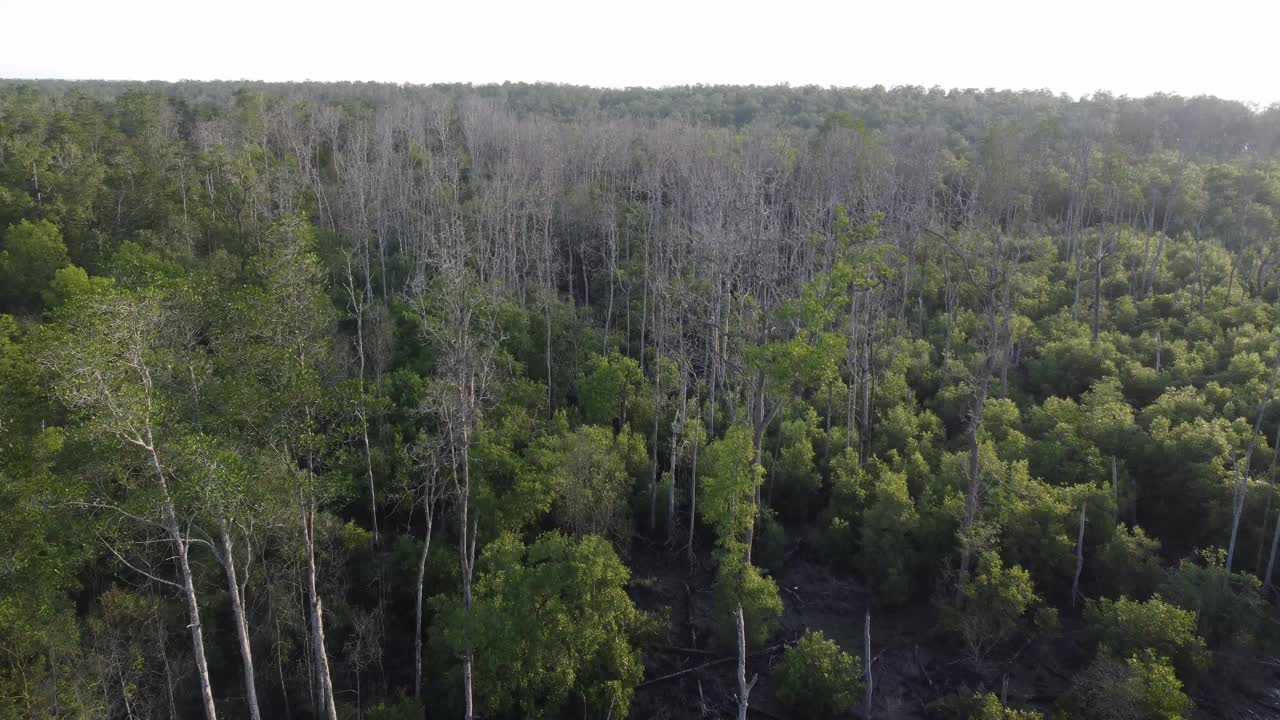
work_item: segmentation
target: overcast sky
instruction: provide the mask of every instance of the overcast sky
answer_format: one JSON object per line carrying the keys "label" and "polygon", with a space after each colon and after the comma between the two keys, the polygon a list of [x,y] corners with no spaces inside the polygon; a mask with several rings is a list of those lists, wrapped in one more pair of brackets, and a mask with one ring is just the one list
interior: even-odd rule
{"label": "overcast sky", "polygon": [[476,0],[393,2],[386,0],[223,0],[198,3],[179,0],[0,0],[0,77],[152,79],[370,80],[421,83],[453,81],[545,81],[602,86],[656,86],[701,83],[1045,88],[1078,96],[1100,90],[1136,96],[1159,92],[1214,95],[1266,105],[1280,100],[1280,5],[1276,0],[1094,0],[945,2],[938,0],[725,2],[708,0],[503,2]]}

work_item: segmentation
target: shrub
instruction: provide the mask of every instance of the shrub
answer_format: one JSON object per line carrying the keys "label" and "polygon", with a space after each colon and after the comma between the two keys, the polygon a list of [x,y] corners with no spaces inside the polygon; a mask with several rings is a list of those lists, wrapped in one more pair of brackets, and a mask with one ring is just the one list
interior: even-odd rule
{"label": "shrub", "polygon": [[1149,597],[1163,577],[1164,571],[1159,557],[1160,541],[1148,537],[1141,527],[1128,528],[1121,525],[1098,553],[1096,576],[1109,595],[1134,597],[1140,599]]}
{"label": "shrub", "polygon": [[776,674],[778,698],[795,711],[795,716],[820,719],[836,717],[849,708],[861,693],[862,664],[860,659],[843,652],[835,642],[825,638],[822,632],[806,632],[796,644],[786,650]]}
{"label": "shrub", "polygon": [[1019,710],[1003,706],[993,693],[958,692],[946,696],[930,704],[926,710],[931,720],[1042,720],[1043,714],[1029,710]]}
{"label": "shrub", "polygon": [[1032,635],[1038,629],[1049,630],[1054,623],[1048,615],[1034,612],[1041,600],[1035,592],[1029,574],[1019,566],[1005,567],[997,553],[989,551],[982,555],[977,572],[963,587],[959,606],[948,610],[943,619],[961,638],[971,664],[978,669],[983,669],[990,659],[1002,656],[1015,645]]}
{"label": "shrub", "polygon": [[743,607],[747,647],[752,650],[762,648],[772,635],[783,610],[783,604],[773,579],[763,575],[757,568],[737,558],[723,555],[716,585],[717,609],[720,642],[726,648],[736,648],[737,636],[735,617],[738,605]]}
{"label": "shrub", "polygon": [[1196,620],[1194,614],[1162,600],[1158,595],[1148,601],[1141,602],[1128,599],[1091,601],[1086,608],[1085,616],[1100,650],[1115,657],[1126,658],[1140,652],[1151,651],[1157,657],[1167,658],[1185,679],[1191,680],[1208,668],[1209,656],[1204,641],[1196,635]]}
{"label": "shrub", "polygon": [[1063,707],[1069,717],[1084,720],[1186,720],[1194,710],[1194,705],[1184,692],[1173,668],[1162,659],[1148,651],[1122,660],[1105,654],[1101,655],[1085,670],[1075,678],[1072,689],[1064,698]]}

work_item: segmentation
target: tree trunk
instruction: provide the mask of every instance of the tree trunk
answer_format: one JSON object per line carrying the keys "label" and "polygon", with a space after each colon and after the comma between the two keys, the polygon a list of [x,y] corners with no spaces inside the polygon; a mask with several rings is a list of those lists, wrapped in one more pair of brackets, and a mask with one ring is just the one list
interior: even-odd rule
{"label": "tree trunk", "polygon": [[423,548],[420,554],[415,599],[415,623],[414,646],[415,655],[414,700],[421,702],[422,696],[423,660],[422,638],[423,606],[425,577],[433,527],[432,509],[427,505],[426,510],[426,534]]}
{"label": "tree trunk", "polygon": [[747,720],[749,694],[757,679],[754,675],[749,682],[746,677],[746,646],[744,614],[740,604],[736,610],[735,619],[736,623],[738,654],[737,674],[738,686],[738,720]]}
{"label": "tree trunk", "polygon": [[1099,247],[1096,259],[1094,283],[1094,295],[1092,313],[1091,338],[1091,344],[1096,346],[1100,330],[1100,310],[1101,298],[1100,294],[1102,270],[1104,257],[1101,244],[1102,240],[1099,238]]}
{"label": "tree trunk", "polygon": [[[460,490],[460,538],[459,549],[461,558],[462,586],[465,613],[469,616],[473,607],[472,588],[472,576],[474,568],[474,557],[475,537],[469,537],[468,517],[469,503],[469,431],[463,427],[462,460],[463,484]],[[471,720],[475,719],[473,697],[473,652],[469,639],[465,642],[463,663],[464,703],[464,720]]]}
{"label": "tree trunk", "polygon": [[217,714],[212,694],[211,685],[205,651],[198,602],[188,559],[189,544],[182,533],[161,464],[155,450],[151,430],[147,428],[145,438],[153,472],[162,494],[164,521],[178,560],[182,593],[186,602],[193,645],[193,653],[196,664],[202,703],[206,720],[216,720]]}
{"label": "tree trunk", "polygon": [[681,380],[681,405],[678,417],[673,424],[670,444],[669,479],[669,486],[667,504],[668,545],[674,548],[676,540],[676,471],[679,442],[686,421],[687,405],[687,376],[682,365],[679,369]]}
{"label": "tree trunk", "polygon": [[[654,413],[652,433],[652,448],[650,488],[649,528],[651,533],[656,532],[656,511],[658,476],[658,458],[657,454],[658,446],[659,425],[661,414],[661,371],[662,343],[660,334],[655,342],[656,352],[654,367],[654,390],[653,399]],[[658,309],[655,297],[654,318],[654,334],[658,336]]]}
{"label": "tree trunk", "polygon": [[864,633],[864,688],[865,692],[864,705],[864,716],[866,720],[872,720],[872,702],[874,689],[873,672],[873,657],[871,651],[871,615],[869,607],[865,612]]}
{"label": "tree trunk", "polygon": [[1249,468],[1252,456],[1260,430],[1265,410],[1271,399],[1280,371],[1280,352],[1274,362],[1273,372],[1266,392],[1259,406],[1242,467],[1237,467],[1237,484],[1235,492],[1235,502],[1232,525],[1225,568],[1224,583],[1229,586],[1236,545],[1238,530],[1248,486]]}
{"label": "tree trunk", "polygon": [[980,486],[980,446],[978,437],[983,409],[990,380],[989,372],[984,371],[975,394],[973,416],[970,421],[969,436],[969,450],[970,454],[968,466],[969,481],[966,496],[965,511],[962,520],[961,532],[966,536],[961,538],[961,558],[960,573],[957,585],[957,602],[964,586],[971,564],[972,554],[967,535],[975,523],[977,517]]}
{"label": "tree trunk", "polygon": [[1259,543],[1254,567],[1259,573],[1262,569],[1262,558],[1266,543],[1266,532],[1269,520],[1270,512],[1276,489],[1277,462],[1280,461],[1280,425],[1278,425],[1276,435],[1273,441],[1273,456],[1270,470],[1269,489],[1263,514],[1262,532],[1259,537]]}
{"label": "tree trunk", "polygon": [[303,499],[301,508],[306,548],[308,593],[309,593],[309,611],[311,630],[311,640],[315,662],[315,669],[319,686],[321,707],[318,714],[330,720],[337,720],[337,714],[333,688],[325,644],[322,603],[318,594],[315,555],[315,510],[311,501]]}
{"label": "tree trunk", "polygon": [[1081,507],[1076,552],[1076,565],[1071,592],[1071,602],[1073,607],[1075,607],[1079,594],[1079,581],[1082,573],[1084,561],[1083,546],[1086,519],[1087,501],[1082,501]]}
{"label": "tree trunk", "polygon": [[1269,557],[1263,581],[1262,591],[1265,598],[1271,590],[1272,586],[1272,578],[1278,546],[1280,546],[1280,513],[1278,511],[1276,525],[1273,535]]}
{"label": "tree trunk", "polygon": [[[691,566],[695,560],[694,535],[696,524],[697,496],[697,471],[700,441],[698,441],[699,435],[695,432],[691,462],[689,486],[689,519],[687,551]],[[698,416],[698,423],[701,424],[701,408],[699,405]]]}
{"label": "tree trunk", "polygon": [[1116,513],[1117,519],[1120,515],[1119,486],[1118,479],[1117,460],[1114,454],[1111,458],[1111,482],[1113,494],[1113,499],[1116,506]]}
{"label": "tree trunk", "polygon": [[260,720],[261,716],[256,691],[255,674],[248,625],[244,608],[243,588],[238,581],[232,542],[225,520],[220,529],[224,571],[226,576],[233,617],[236,628],[237,638],[242,664],[246,702],[251,720]]}

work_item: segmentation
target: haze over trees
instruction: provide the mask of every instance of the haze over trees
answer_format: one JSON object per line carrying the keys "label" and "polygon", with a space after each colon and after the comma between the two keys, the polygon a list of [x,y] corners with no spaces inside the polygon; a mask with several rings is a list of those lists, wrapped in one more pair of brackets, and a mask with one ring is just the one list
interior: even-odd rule
{"label": "haze over trees", "polygon": [[548,85],[402,87],[376,84],[133,83],[0,82],[0,718],[557,718],[688,717],[1169,718],[1274,716],[1277,681],[1280,412],[1280,107],[1261,111],[1214,98],[1070,98],[1034,92],[728,87],[610,90]]}

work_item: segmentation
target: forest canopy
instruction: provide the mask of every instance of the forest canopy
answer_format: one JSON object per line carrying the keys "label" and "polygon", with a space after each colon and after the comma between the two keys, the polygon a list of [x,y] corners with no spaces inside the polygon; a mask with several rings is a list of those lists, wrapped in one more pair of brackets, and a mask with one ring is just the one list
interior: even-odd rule
{"label": "forest canopy", "polygon": [[362,83],[0,81],[0,718],[600,718],[843,717],[1160,719],[1274,715],[1277,682],[1280,413],[1280,106],[1263,110],[1211,97],[1120,97],[926,88],[694,87],[613,90],[557,85],[408,86]]}

